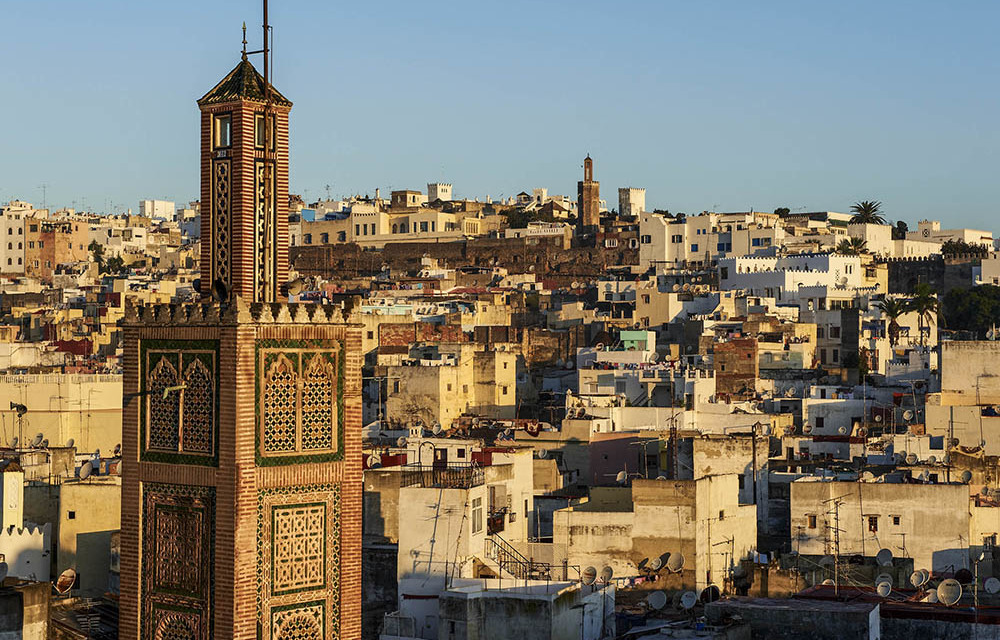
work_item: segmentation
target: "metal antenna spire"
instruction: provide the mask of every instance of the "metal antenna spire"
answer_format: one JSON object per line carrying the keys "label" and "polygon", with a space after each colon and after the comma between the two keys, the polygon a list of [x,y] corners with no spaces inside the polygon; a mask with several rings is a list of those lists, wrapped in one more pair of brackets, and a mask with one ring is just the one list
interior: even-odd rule
{"label": "metal antenna spire", "polygon": [[242,31],[243,35],[242,42],[242,58],[245,62],[247,59],[247,50],[246,29],[246,25],[245,20],[242,25]]}

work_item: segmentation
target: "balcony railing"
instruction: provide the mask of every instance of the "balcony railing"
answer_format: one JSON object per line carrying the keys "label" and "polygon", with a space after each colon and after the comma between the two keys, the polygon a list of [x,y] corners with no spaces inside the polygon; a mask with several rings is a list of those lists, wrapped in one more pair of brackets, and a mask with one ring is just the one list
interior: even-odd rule
{"label": "balcony railing", "polygon": [[428,466],[416,464],[403,466],[400,487],[449,488],[457,488],[466,489],[481,485],[485,483],[483,468],[477,464],[456,464]]}

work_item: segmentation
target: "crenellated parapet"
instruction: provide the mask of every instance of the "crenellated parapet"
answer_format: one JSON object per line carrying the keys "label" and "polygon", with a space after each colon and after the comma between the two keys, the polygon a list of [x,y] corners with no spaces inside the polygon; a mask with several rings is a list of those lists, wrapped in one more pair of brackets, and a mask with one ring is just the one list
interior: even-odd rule
{"label": "crenellated parapet", "polygon": [[232,303],[144,304],[139,305],[127,304],[124,319],[124,325],[147,326],[208,326],[244,324],[248,323],[274,325],[299,324],[344,324],[347,320],[340,306],[309,303],[247,303],[237,295]]}

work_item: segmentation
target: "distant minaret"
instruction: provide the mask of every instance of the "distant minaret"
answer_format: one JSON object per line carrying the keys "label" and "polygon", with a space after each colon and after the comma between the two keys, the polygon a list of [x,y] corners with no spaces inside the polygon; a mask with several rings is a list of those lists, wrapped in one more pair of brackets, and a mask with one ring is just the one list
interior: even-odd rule
{"label": "distant minaret", "polygon": [[[245,48],[243,57],[236,67],[198,102],[201,112],[201,200],[202,204],[201,293],[227,301],[236,294],[248,302],[276,302],[287,279],[288,241],[288,119],[292,103],[272,87],[266,97],[264,79],[248,60]],[[265,128],[265,110],[270,114],[271,130]]]}
{"label": "distant minaret", "polygon": [[599,182],[593,180],[593,161],[588,154],[584,162],[584,179],[578,183],[577,234],[594,233],[599,229],[600,222],[599,189]]}

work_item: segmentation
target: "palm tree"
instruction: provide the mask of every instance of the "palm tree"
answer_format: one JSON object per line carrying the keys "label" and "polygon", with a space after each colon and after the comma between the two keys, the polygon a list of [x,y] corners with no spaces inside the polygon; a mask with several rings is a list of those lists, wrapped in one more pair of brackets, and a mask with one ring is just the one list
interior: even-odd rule
{"label": "palm tree", "polygon": [[855,224],[875,224],[880,225],[885,224],[885,220],[881,213],[881,202],[865,200],[852,205],[851,210],[855,215],[850,219],[850,223]]}
{"label": "palm tree", "polygon": [[877,308],[889,321],[887,329],[890,346],[894,347],[898,344],[900,333],[900,326],[897,319],[908,311],[908,301],[897,298],[885,298],[877,303]]}
{"label": "palm tree", "polygon": [[867,252],[867,243],[863,238],[852,237],[841,240],[839,244],[836,247],[836,252],[843,255],[849,255],[856,256]]}
{"label": "palm tree", "polygon": [[918,323],[920,334],[920,345],[924,346],[924,335],[923,328],[926,324],[928,328],[936,322],[941,309],[941,304],[932,287],[926,283],[919,283],[916,288],[913,296],[907,303],[908,310],[917,313],[918,317]]}

